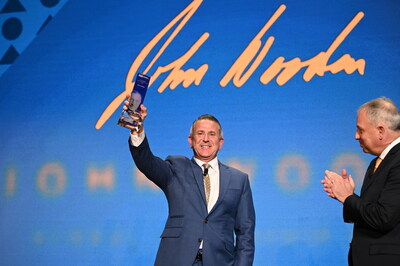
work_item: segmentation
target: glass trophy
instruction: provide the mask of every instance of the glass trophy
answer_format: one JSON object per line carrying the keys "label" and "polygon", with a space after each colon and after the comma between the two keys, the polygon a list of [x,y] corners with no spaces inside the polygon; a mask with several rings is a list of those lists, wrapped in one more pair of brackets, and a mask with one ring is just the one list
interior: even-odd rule
{"label": "glass trophy", "polygon": [[134,87],[131,93],[127,110],[123,110],[123,111],[119,119],[117,124],[123,127],[125,127],[139,131],[142,121],[140,114],[141,109],[140,106],[143,102],[146,94],[150,79],[150,77],[140,73],[138,73],[135,82]]}

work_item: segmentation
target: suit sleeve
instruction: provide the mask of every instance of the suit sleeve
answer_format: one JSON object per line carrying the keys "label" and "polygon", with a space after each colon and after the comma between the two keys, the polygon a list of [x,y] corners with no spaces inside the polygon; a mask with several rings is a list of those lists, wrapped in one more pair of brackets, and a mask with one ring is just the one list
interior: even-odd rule
{"label": "suit sleeve", "polygon": [[255,219],[255,212],[253,203],[252,194],[249,182],[247,175],[246,176],[244,186],[238,208],[237,213],[235,224],[236,243],[236,247],[235,266],[245,266],[252,265],[254,257],[255,246],[254,241]]}
{"label": "suit sleeve", "polygon": [[133,146],[129,139],[129,146],[132,157],[138,169],[149,179],[162,189],[164,189],[171,181],[173,175],[173,171],[171,165],[167,162],[158,157],[154,156],[151,150],[146,136],[142,143],[137,147]]}
{"label": "suit sleeve", "polygon": [[398,164],[389,170],[387,178],[382,190],[379,194],[376,201],[368,201],[356,195],[349,196],[344,202],[343,215],[345,222],[351,222],[364,225],[378,231],[385,232],[394,228],[400,221],[400,165]]}

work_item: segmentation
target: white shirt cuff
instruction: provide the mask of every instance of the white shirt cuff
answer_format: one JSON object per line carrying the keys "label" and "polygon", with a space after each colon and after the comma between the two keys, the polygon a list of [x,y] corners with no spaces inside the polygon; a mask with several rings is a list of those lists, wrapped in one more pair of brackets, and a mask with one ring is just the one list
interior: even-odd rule
{"label": "white shirt cuff", "polygon": [[145,131],[143,130],[142,132],[136,135],[132,134],[130,134],[130,139],[131,143],[134,147],[138,147],[143,141],[145,137]]}

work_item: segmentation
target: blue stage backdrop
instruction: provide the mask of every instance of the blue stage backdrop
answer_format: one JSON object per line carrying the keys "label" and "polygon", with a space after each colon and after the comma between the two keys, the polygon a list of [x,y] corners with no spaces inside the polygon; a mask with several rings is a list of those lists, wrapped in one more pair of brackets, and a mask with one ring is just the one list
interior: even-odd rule
{"label": "blue stage backdrop", "polygon": [[0,80],[0,135],[2,142],[0,156],[0,265],[152,265],[168,211],[165,196],[136,169],[128,151],[128,130],[116,125],[125,93],[132,90],[134,77],[140,72],[152,76],[145,103],[149,110],[145,128],[154,153],[163,158],[170,154],[193,156],[187,141],[190,124],[199,114],[210,113],[219,118],[224,130],[225,144],[219,155],[219,159],[250,174],[257,217],[255,265],[346,265],[352,225],[343,223],[341,204],[325,196],[320,183],[326,168],[338,171],[344,167],[355,177],[359,188],[367,165],[372,157],[363,153],[354,138],[356,110],[363,102],[385,95],[400,105],[399,74],[400,50],[400,2],[391,0],[373,1],[318,0],[298,1],[217,0],[121,1],[45,1],[1,0],[1,55],[3,71]]}

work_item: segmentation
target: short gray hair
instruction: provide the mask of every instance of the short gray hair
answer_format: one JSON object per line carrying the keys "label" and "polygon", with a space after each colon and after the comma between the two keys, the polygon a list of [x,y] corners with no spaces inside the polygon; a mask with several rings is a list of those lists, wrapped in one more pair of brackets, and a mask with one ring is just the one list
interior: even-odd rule
{"label": "short gray hair", "polygon": [[223,134],[222,127],[220,123],[217,118],[212,115],[208,114],[205,114],[200,116],[195,120],[194,120],[191,126],[190,131],[190,135],[192,138],[194,131],[193,133],[195,123],[200,120],[209,120],[217,123],[219,127],[219,129],[220,137],[223,138]]}
{"label": "short gray hair", "polygon": [[399,111],[394,102],[390,99],[382,96],[376,99],[370,101],[360,106],[357,111],[358,115],[362,110],[365,110],[368,118],[370,122],[376,125],[379,122],[381,122],[388,126],[388,128],[395,131],[400,130],[400,115]]}

